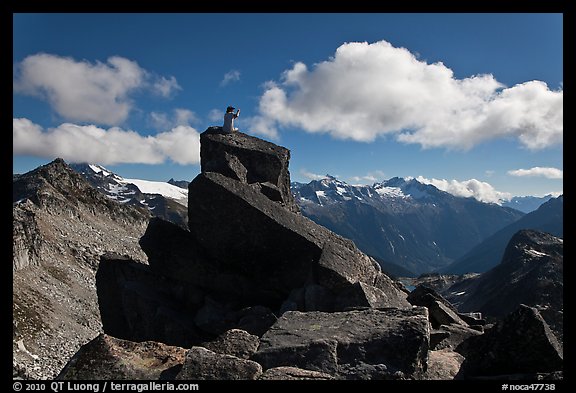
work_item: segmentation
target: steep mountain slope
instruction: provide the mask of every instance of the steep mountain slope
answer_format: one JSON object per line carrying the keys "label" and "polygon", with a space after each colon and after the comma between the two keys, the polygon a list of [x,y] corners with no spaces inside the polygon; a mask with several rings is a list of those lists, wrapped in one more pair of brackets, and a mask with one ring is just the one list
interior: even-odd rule
{"label": "steep mountain slope", "polygon": [[375,256],[370,256],[375,259],[380,266],[383,272],[390,276],[394,278],[403,277],[411,277],[415,276],[415,273],[401,266],[384,260]]}
{"label": "steep mountain slope", "polygon": [[414,179],[395,178],[369,186],[351,186],[333,177],[321,180],[307,184],[292,183],[292,190],[303,214],[316,222],[345,237],[352,239],[360,249],[369,254],[403,267],[417,274],[428,272],[446,266],[491,234],[522,217],[523,213],[513,209],[480,202],[472,198],[460,198],[439,190],[435,186],[423,184]]}
{"label": "steep mountain slope", "polygon": [[75,172],[61,158],[13,179],[13,365],[22,375],[33,378],[53,378],[61,369],[67,356],[73,354],[84,343],[102,331],[95,287],[95,275],[100,255],[108,251],[113,251],[140,261],[148,260],[137,243],[146,228],[150,215],[146,209],[120,204],[104,196],[96,190],[81,176]]}
{"label": "steep mountain slope", "polygon": [[553,198],[553,195],[547,195],[542,197],[528,196],[518,196],[514,197],[509,200],[502,203],[502,206],[513,208],[517,210],[521,211],[525,213],[529,213],[533,211],[538,209],[542,204]]}
{"label": "steep mountain slope", "polygon": [[101,166],[93,164],[71,164],[70,167],[86,178],[91,185],[109,198],[120,203],[146,208],[155,216],[172,222],[187,229],[187,190],[167,182],[160,182],[135,179],[126,179],[112,172]]}
{"label": "steep mountain slope", "polygon": [[521,304],[536,307],[560,339],[562,338],[563,294],[563,240],[546,233],[530,230],[521,230],[512,236],[500,264],[479,276],[454,284],[445,293],[447,298],[463,312],[481,312],[485,315],[495,317],[501,317],[513,311]]}
{"label": "steep mountain slope", "polygon": [[502,259],[506,246],[514,234],[520,230],[525,229],[531,229],[546,232],[558,237],[563,237],[563,195],[550,200],[539,207],[537,210],[526,215],[519,220],[503,228],[486,239],[452,264],[441,269],[441,272],[456,274],[461,274],[471,272],[477,272],[482,273],[496,266]]}

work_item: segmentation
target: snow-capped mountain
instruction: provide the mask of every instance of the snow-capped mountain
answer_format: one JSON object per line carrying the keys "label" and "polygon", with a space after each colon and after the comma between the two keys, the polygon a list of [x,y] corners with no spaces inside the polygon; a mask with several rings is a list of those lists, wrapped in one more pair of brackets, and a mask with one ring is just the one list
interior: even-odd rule
{"label": "snow-capped mountain", "polygon": [[345,237],[352,239],[360,249],[385,261],[399,265],[417,274],[429,272],[449,264],[493,233],[523,216],[522,212],[502,206],[480,202],[473,198],[458,197],[438,189],[433,185],[421,183],[413,178],[394,178],[370,185],[350,185],[332,176],[317,180],[307,184],[291,183],[292,190],[303,214],[316,222]]}
{"label": "snow-capped mountain", "polygon": [[435,187],[431,185],[421,183],[414,179],[407,179],[396,177],[371,186],[365,185],[350,185],[327,174],[325,179],[313,181],[307,184],[292,182],[291,187],[293,192],[300,205],[313,204],[324,206],[346,201],[355,200],[370,204],[376,202],[384,201],[391,202],[403,201],[404,204],[408,201],[431,201],[436,198],[441,198],[448,193],[439,190]]}
{"label": "snow-capped mountain", "polygon": [[150,181],[146,180],[124,178],[99,165],[83,163],[81,164],[69,164],[72,169],[86,178],[90,184],[109,198],[120,203],[145,207],[151,211],[153,215],[166,219],[186,228],[187,216],[187,212],[188,190],[165,182]]}

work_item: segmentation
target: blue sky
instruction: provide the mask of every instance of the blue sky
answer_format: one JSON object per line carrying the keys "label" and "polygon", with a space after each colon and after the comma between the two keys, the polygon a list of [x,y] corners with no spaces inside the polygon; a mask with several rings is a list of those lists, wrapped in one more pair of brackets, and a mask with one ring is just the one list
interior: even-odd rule
{"label": "blue sky", "polygon": [[305,182],[329,173],[351,184],[369,184],[396,176],[415,177],[452,193],[492,201],[516,195],[542,195],[563,191],[563,14],[454,14],[320,14],[206,14],[65,14],[13,14],[13,172],[23,173],[60,156],[69,162],[88,161],[98,163],[125,177],[152,180],[191,180],[200,172],[198,134],[211,125],[221,125],[223,111],[229,104],[242,109],[235,125],[242,130],[291,149],[291,180]]}

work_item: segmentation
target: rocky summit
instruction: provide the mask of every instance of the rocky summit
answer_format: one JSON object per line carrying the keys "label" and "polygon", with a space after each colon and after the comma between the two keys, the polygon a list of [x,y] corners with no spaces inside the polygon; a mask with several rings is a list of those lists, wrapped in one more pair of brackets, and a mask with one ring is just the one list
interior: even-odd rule
{"label": "rocky summit", "polygon": [[37,379],[52,378],[61,370],[67,360],[84,344],[102,331],[96,293],[95,278],[101,255],[107,252],[115,252],[139,262],[146,262],[146,256],[137,242],[145,231],[150,216],[147,210],[120,204],[107,198],[95,189],[80,175],[61,159],[56,160],[13,179],[13,368],[20,377]]}
{"label": "rocky summit", "polygon": [[446,290],[446,296],[462,311],[466,312],[477,311],[491,317],[503,317],[512,312],[521,304],[537,308],[562,344],[563,340],[563,293],[564,289],[563,274],[563,240],[548,233],[532,230],[522,230],[513,235],[507,246],[503,257],[499,265],[481,275],[456,283]]}
{"label": "rocky summit", "polygon": [[[157,218],[152,218],[139,243],[149,260],[146,266],[128,256],[110,252],[101,256],[96,279],[98,302],[104,333],[85,345],[70,361],[59,377],[63,379],[132,378],[214,380],[446,379],[467,378],[459,368],[466,360],[465,341],[483,335],[482,321],[474,316],[459,313],[445,298],[431,290],[421,290],[412,297],[402,285],[383,273],[375,260],[358,249],[354,243],[315,223],[301,214],[290,193],[289,150],[243,133],[221,134],[219,127],[210,127],[201,136],[201,172],[188,186],[188,229]],[[530,329],[534,336],[547,334],[545,328]],[[484,371],[478,367],[468,367],[473,377]],[[143,362],[152,364],[147,371],[140,366]],[[523,362],[511,370],[522,372]],[[159,358],[167,358],[167,364],[158,363]],[[552,372],[549,366],[541,372]]]}

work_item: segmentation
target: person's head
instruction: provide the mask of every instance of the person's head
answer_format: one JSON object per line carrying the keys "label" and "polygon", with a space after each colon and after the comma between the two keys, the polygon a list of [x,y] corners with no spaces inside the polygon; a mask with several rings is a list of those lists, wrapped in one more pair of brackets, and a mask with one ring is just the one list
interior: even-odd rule
{"label": "person's head", "polygon": [[226,110],[226,114],[227,113],[233,112],[235,108],[231,106],[228,106]]}

